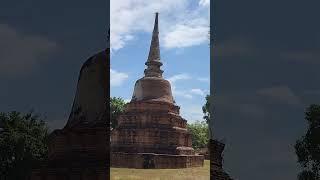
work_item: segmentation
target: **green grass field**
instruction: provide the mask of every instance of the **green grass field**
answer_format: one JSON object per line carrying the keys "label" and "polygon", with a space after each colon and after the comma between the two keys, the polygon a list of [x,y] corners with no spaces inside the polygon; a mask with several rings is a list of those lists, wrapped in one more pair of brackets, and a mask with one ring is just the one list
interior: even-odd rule
{"label": "green grass field", "polygon": [[209,159],[204,161],[204,166],[202,167],[193,168],[175,169],[138,169],[118,168],[111,168],[111,180],[209,180],[210,178],[209,173],[210,163]]}

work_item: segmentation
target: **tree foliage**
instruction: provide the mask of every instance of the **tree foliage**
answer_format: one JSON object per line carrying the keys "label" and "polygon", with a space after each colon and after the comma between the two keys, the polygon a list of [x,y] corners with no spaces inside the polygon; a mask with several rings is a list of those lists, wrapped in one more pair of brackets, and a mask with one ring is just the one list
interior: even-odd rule
{"label": "tree foliage", "polygon": [[125,104],[126,104],[124,100],[122,98],[118,97],[111,97],[110,100],[110,128],[113,129],[117,126],[118,122],[117,124],[117,119],[120,114],[123,113]]}
{"label": "tree foliage", "polygon": [[0,113],[0,157],[0,179],[26,179],[31,171],[34,163],[47,158],[47,144],[48,128],[43,120],[39,118],[40,117],[31,113],[23,114],[14,111],[9,113]]}
{"label": "tree foliage", "polygon": [[188,131],[191,133],[192,137],[192,145],[194,149],[205,148],[207,147],[209,139],[209,135],[208,126],[205,121],[196,121],[195,123],[189,124],[188,125]]}
{"label": "tree foliage", "polygon": [[297,140],[296,144],[295,145],[295,150],[298,158],[298,162],[304,170],[298,175],[299,180],[319,180],[320,178],[320,105],[317,105],[313,104],[308,107],[305,113],[305,120],[306,120],[308,124],[308,128],[306,133],[301,139]]}
{"label": "tree foliage", "polygon": [[203,105],[202,110],[204,114],[203,118],[204,118],[207,124],[209,124],[209,121],[211,117],[210,110],[210,95],[207,95],[206,98],[206,103]]}

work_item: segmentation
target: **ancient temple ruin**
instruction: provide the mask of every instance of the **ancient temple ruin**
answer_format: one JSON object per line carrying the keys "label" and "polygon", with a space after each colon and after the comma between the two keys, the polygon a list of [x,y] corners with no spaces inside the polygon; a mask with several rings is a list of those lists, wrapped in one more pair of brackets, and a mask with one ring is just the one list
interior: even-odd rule
{"label": "ancient temple ruin", "polygon": [[31,180],[106,180],[109,176],[109,145],[108,141],[109,137],[108,124],[109,115],[107,105],[107,101],[109,96],[108,91],[108,66],[109,48],[91,57],[85,62],[81,68],[78,81],[77,88],[72,108],[68,121],[64,128],[54,130],[49,137],[49,145],[48,159],[32,169]]}
{"label": "ancient temple ruin", "polygon": [[222,154],[225,146],[225,144],[217,140],[210,139],[209,145],[210,151],[210,179],[213,180],[234,180],[228,175],[230,174],[226,173],[224,169],[223,168],[223,158]]}
{"label": "ancient temple ruin", "polygon": [[163,65],[160,60],[160,54],[158,20],[158,13],[156,13],[155,21],[148,59],[145,64],[147,67],[144,71],[144,77],[136,81],[132,98],[130,102],[126,105],[124,113],[118,117],[118,127],[111,132],[111,155],[110,159],[111,167],[144,168],[182,168],[203,166],[204,156],[200,155],[196,155],[192,146],[191,134],[187,130],[187,121],[179,115],[179,107],[175,103],[172,95],[170,83],[162,77],[163,71],[159,68]]}

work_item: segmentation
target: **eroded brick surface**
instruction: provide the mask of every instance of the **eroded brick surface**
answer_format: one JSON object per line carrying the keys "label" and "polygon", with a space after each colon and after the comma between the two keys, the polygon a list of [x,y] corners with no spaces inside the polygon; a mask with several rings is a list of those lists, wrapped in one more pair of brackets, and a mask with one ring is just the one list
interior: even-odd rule
{"label": "eroded brick surface", "polygon": [[108,96],[107,91],[107,79],[106,75],[108,71],[107,66],[107,59],[109,50],[100,53],[88,59],[81,69],[73,106],[68,122],[64,128],[55,130],[49,135],[49,145],[48,160],[41,163],[32,170],[31,180],[104,180],[108,179],[110,170],[109,165],[110,160],[109,151],[109,130],[107,121],[109,117],[106,106],[106,101]]}
{"label": "eroded brick surface", "polygon": [[146,63],[147,67],[144,72],[145,76],[136,81],[133,94],[131,101],[126,105],[124,113],[118,118],[118,126],[111,133],[111,166],[116,167],[147,168],[181,168],[203,166],[204,156],[195,154],[192,144],[191,134],[187,130],[187,121],[180,116],[179,111],[180,107],[175,104],[172,94],[170,82],[162,77],[163,71],[159,68],[163,65],[160,60],[160,56],[158,20],[158,14],[156,13],[154,28],[151,42],[149,55]]}
{"label": "eroded brick surface", "polygon": [[196,155],[192,146],[191,134],[187,130],[187,121],[179,115],[179,107],[171,103],[155,101],[140,101],[127,104],[125,111],[118,119],[118,127],[111,132],[111,166],[116,167],[122,167],[143,168],[144,156],[150,153],[155,165],[151,168],[180,168],[202,166],[203,164],[204,156]]}
{"label": "eroded brick surface", "polygon": [[222,154],[225,146],[223,143],[216,140],[210,140],[210,179],[213,180],[232,180],[232,179],[224,170],[222,164],[223,166],[223,159]]}

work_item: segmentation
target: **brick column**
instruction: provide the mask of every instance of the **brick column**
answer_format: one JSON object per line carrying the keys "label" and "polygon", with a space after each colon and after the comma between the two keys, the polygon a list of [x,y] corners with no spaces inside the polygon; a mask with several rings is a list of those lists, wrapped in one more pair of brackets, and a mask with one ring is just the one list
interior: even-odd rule
{"label": "brick column", "polygon": [[210,179],[213,180],[232,180],[227,173],[224,172],[223,167],[223,159],[222,155],[225,145],[223,143],[216,140],[214,140],[210,139],[209,145],[210,149]]}

